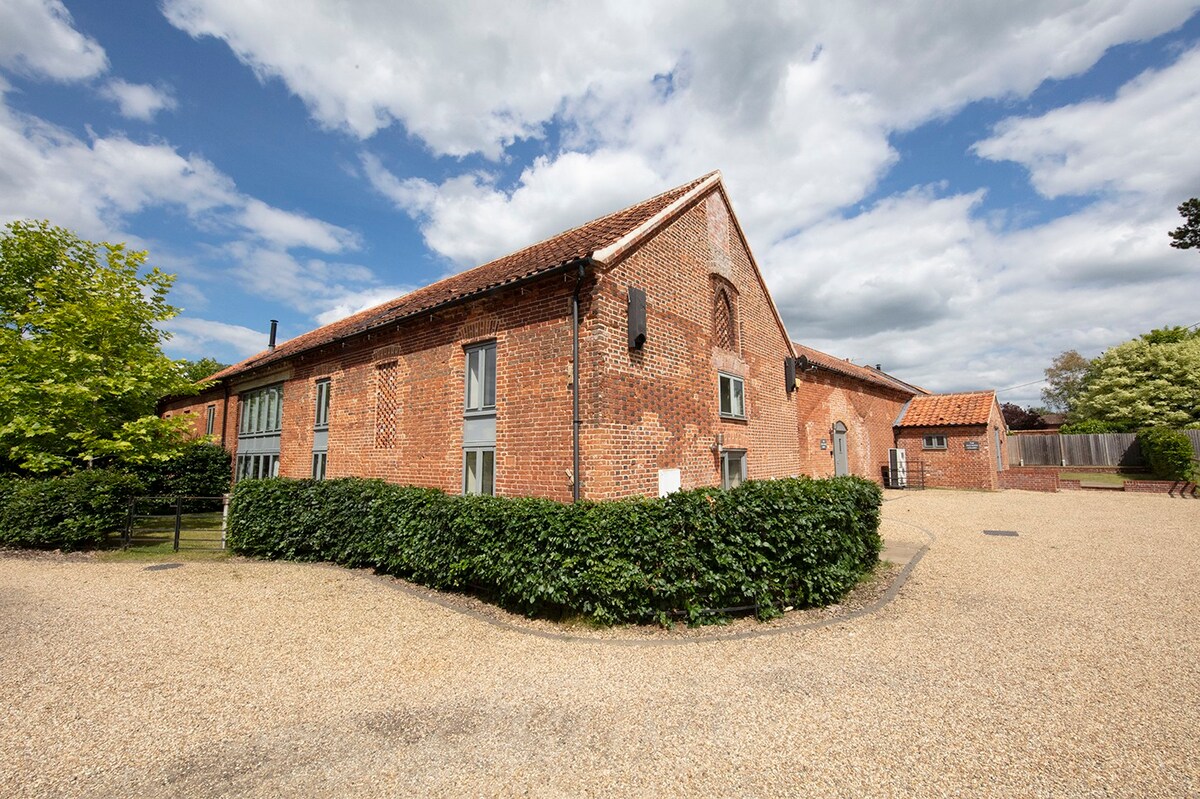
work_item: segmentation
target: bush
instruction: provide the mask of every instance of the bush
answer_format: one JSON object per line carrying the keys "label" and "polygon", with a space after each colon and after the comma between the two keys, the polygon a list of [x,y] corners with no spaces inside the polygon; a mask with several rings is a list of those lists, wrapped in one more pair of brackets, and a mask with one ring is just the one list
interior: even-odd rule
{"label": "bush", "polygon": [[114,470],[87,470],[67,476],[43,479],[7,479],[0,483],[0,546],[71,550],[92,548],[102,545],[108,533],[122,530],[126,522],[130,499],[143,490],[142,484],[133,476]]}
{"label": "bush", "polygon": [[231,501],[228,540],[232,550],[249,555],[296,560],[324,560],[404,576],[434,588],[482,588],[500,605],[523,613],[568,612],[585,614],[605,624],[663,618],[679,611],[695,622],[711,609],[751,606],[767,617],[785,605],[812,606],[835,601],[876,563],[882,543],[878,533],[881,495],[877,485],[856,477],[824,480],[796,479],[748,482],[731,491],[708,489],[678,492],[665,498],[565,504],[543,499],[448,495],[440,491],[354,478],[324,481],[272,479],[238,483]]}
{"label": "bush", "polygon": [[1137,441],[1155,476],[1161,479],[1191,481],[1196,475],[1193,449],[1189,437],[1184,433],[1163,427],[1143,429],[1137,433]]}
{"label": "bush", "polygon": [[1098,434],[1127,432],[1127,428],[1119,424],[1105,420],[1093,419],[1087,419],[1082,421],[1072,422],[1062,425],[1059,432],[1063,434]]}
{"label": "bush", "polygon": [[218,445],[198,441],[187,445],[179,456],[165,461],[154,461],[129,466],[125,469],[140,480],[145,486],[145,494],[153,496],[220,496],[230,491],[232,473],[230,453]]}

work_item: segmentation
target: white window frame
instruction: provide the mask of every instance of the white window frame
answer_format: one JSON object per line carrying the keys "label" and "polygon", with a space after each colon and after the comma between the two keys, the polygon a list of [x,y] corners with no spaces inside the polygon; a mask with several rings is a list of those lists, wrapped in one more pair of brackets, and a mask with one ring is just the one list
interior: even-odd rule
{"label": "white window frame", "polygon": [[922,449],[927,450],[944,450],[948,448],[947,436],[944,434],[933,434],[923,436],[923,442]]}
{"label": "white window frame", "polygon": [[[746,409],[745,380],[741,377],[725,373],[719,373],[718,402],[719,414],[721,418],[732,419],[747,419]],[[727,411],[725,402],[727,384],[729,402]],[[740,400],[740,404],[736,400]]]}
{"label": "white window frame", "polygon": [[[721,470],[722,488],[728,490],[748,480],[747,451],[743,449],[723,449],[721,453]],[[735,464],[739,473],[735,483],[733,475],[733,468]]]}
{"label": "white window frame", "polygon": [[206,410],[205,435],[210,436],[214,435],[215,423],[215,405],[207,405]]}
{"label": "white window frame", "polygon": [[314,451],[312,461],[312,479],[317,480],[324,480],[326,476],[327,464],[327,451]]}

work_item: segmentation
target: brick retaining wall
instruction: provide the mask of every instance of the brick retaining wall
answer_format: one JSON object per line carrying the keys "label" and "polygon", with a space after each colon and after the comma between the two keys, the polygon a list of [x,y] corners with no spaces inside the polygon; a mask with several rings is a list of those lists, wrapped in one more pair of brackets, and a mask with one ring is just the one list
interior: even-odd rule
{"label": "brick retaining wall", "polygon": [[[1057,471],[1033,467],[1011,467],[998,474],[1000,488],[1050,492],[1057,492],[1061,486]],[[1078,489],[1078,481],[1065,481],[1075,483],[1074,487]]]}
{"label": "brick retaining wall", "polygon": [[1124,488],[1125,492],[1148,493],[1164,493],[1173,496],[1200,498],[1197,484],[1183,481],[1140,481],[1124,481]]}

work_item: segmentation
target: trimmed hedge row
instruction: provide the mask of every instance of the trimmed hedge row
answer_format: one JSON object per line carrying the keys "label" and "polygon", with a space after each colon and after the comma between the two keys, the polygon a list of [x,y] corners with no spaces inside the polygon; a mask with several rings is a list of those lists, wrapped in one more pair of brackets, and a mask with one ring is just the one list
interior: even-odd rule
{"label": "trimmed hedge row", "polygon": [[137,478],[122,472],[98,469],[78,472],[67,476],[41,479],[15,478],[0,479],[0,546],[72,550],[93,548],[102,545],[107,534],[123,528],[126,522],[130,499],[142,492],[143,485]]}
{"label": "trimmed hedge row", "polygon": [[448,495],[438,490],[399,486],[356,478],[322,481],[277,479],[244,481],[235,486],[230,509],[228,543],[235,552],[265,558],[330,561],[352,567],[370,567],[436,588],[482,588],[502,606],[522,613],[567,612],[583,613],[605,624],[667,618],[680,611],[693,623],[709,610],[756,605],[760,618],[776,614],[784,605],[811,606],[835,602],[878,561],[881,494],[877,484],[857,477],[816,480],[803,478],[747,482],[733,490],[699,489],[675,493],[665,498],[565,504],[543,499]]}

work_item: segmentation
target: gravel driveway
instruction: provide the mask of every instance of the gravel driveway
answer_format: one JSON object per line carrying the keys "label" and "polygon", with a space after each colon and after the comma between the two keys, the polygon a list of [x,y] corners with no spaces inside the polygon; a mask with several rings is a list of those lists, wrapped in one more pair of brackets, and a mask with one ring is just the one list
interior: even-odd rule
{"label": "gravel driveway", "polygon": [[[189,563],[178,569],[145,572],[145,564],[81,559],[0,557],[0,795],[8,797],[425,796],[1200,796],[1200,501],[1100,492],[1050,494],[927,491],[888,494],[885,537],[903,546],[935,539],[895,598],[876,612],[840,623],[731,640],[619,631],[590,641],[532,635],[543,628],[497,623],[427,601],[384,580],[326,566],[239,561]],[[1016,530],[1018,537],[981,535],[983,529]]]}

